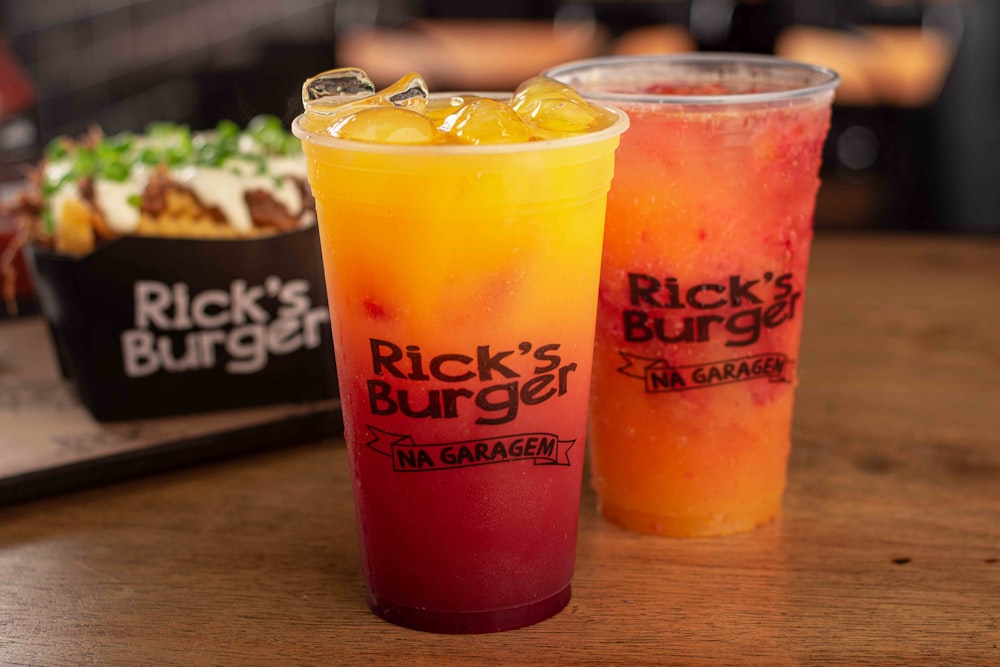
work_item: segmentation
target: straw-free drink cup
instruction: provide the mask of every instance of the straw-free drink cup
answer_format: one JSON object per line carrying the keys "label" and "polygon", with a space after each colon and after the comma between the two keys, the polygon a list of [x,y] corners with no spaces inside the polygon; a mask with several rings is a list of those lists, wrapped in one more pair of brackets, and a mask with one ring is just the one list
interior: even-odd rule
{"label": "straw-free drink cup", "polygon": [[673,536],[717,535],[750,530],[778,517],[785,481],[815,197],[837,75],[829,70],[768,57],[734,54],[695,54],[677,56],[613,57],[574,62],[546,73],[576,88],[585,98],[615,105],[630,114],[631,128],[623,137],[607,212],[589,429],[593,482],[604,517],[634,531]]}
{"label": "straw-free drink cup", "polygon": [[618,139],[629,123],[622,113],[609,128],[566,138],[506,144],[406,146],[344,140],[304,130],[301,116],[293,128],[303,142],[318,214],[364,572],[371,609],[389,621],[418,629],[451,633],[491,632],[532,624],[559,612],[569,601],[574,562],[605,205]]}

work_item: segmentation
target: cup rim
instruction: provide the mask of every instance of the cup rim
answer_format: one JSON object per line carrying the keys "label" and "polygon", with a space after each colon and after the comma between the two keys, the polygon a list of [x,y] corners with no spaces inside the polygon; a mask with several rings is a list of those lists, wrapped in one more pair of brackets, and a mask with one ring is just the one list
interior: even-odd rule
{"label": "cup rim", "polygon": [[[833,70],[825,67],[762,54],[705,52],[697,53],[621,56],[605,56],[575,60],[548,69],[542,74],[568,84],[589,100],[598,100],[607,105],[637,103],[681,105],[693,105],[754,104],[786,101],[833,91],[840,84],[840,76]],[[750,93],[700,94],[663,94],[612,92],[588,87],[566,77],[571,74],[599,68],[628,68],[653,65],[708,68],[712,66],[745,67],[802,74],[809,79],[801,85],[793,85],[777,90]]]}
{"label": "cup rim", "polygon": [[[560,138],[534,141],[496,144],[465,145],[461,144],[391,144],[367,142],[331,137],[304,129],[301,125],[307,113],[300,113],[291,123],[291,131],[300,141],[353,152],[386,153],[397,155],[493,155],[522,154],[561,149],[591,144],[622,135],[629,128],[629,117],[625,112],[610,105],[597,103],[618,117],[615,123],[604,129]],[[430,94],[429,99],[468,95],[504,100],[509,100],[513,93],[500,92],[462,91],[458,92],[441,92]]]}

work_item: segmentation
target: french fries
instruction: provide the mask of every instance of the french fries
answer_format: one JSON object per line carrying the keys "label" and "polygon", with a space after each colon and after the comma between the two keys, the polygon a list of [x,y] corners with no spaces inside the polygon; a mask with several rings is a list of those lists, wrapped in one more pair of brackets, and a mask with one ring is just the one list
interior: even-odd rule
{"label": "french fries", "polygon": [[94,222],[95,212],[82,200],[70,198],[62,199],[61,206],[56,214],[60,223],[55,228],[54,240],[55,250],[61,253],[73,255],[82,255],[90,253],[95,247],[95,227]]}

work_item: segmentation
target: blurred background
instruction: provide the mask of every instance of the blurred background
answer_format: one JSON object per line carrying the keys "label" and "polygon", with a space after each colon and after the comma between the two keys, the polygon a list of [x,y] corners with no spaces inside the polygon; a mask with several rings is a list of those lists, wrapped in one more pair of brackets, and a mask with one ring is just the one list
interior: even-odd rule
{"label": "blurred background", "polygon": [[61,134],[79,134],[95,123],[109,133],[140,130],[154,120],[180,121],[202,130],[227,117],[242,124],[259,113],[275,114],[288,123],[300,109],[299,90],[304,78],[337,65],[361,66],[382,86],[410,70],[424,74],[433,89],[508,89],[546,67],[572,59],[612,53],[663,53],[695,50],[770,53],[833,67],[842,75],[827,147],[816,220],[817,228],[993,233],[1000,231],[1000,4],[994,0],[475,0],[0,0],[0,186],[15,187],[49,140]]}

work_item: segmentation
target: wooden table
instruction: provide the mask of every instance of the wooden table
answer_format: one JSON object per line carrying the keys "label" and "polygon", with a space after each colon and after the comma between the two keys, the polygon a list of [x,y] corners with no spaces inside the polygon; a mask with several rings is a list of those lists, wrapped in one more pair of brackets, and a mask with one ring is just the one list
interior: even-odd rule
{"label": "wooden table", "polygon": [[489,636],[436,636],[395,627],[372,616],[365,607],[343,441],[329,440],[0,509],[0,665],[547,664],[1000,664],[1000,239],[833,236],[817,239],[812,267],[789,485],[782,520],[752,534],[714,540],[673,540],[634,535],[608,525],[595,515],[593,494],[584,493],[573,600],[561,614],[535,627]]}

